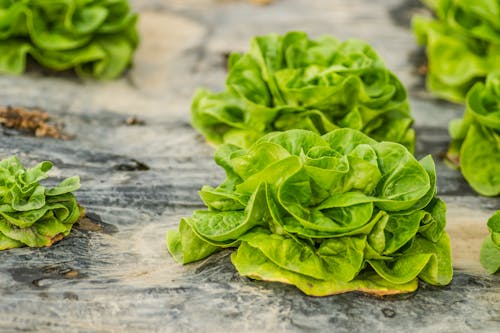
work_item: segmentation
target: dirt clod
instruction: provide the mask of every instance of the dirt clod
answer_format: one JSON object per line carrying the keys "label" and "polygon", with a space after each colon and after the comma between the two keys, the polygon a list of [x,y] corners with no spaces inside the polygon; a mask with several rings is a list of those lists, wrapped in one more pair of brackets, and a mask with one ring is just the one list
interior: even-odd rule
{"label": "dirt clod", "polygon": [[94,222],[90,219],[86,217],[83,218],[78,221],[78,223],[77,228],[81,230],[88,231],[102,231],[103,229],[102,225],[99,224]]}
{"label": "dirt clod", "polygon": [[135,116],[130,116],[132,117],[128,117],[125,122],[127,126],[128,125],[130,126],[139,125],[145,125],[145,121]]}
{"label": "dirt clod", "polygon": [[250,2],[251,2],[258,5],[267,5],[271,3],[273,1],[271,0],[250,0]]}
{"label": "dirt clod", "polygon": [[57,139],[67,140],[72,139],[72,137],[62,132],[61,126],[50,123],[51,118],[47,112],[36,109],[28,109],[21,107],[13,107],[9,106],[5,107],[0,107],[0,124],[5,127],[11,129],[15,129],[37,137],[51,137]]}
{"label": "dirt clod", "polygon": [[70,279],[78,277],[79,273],[79,272],[75,270],[71,270],[63,275],[65,276],[63,277]]}

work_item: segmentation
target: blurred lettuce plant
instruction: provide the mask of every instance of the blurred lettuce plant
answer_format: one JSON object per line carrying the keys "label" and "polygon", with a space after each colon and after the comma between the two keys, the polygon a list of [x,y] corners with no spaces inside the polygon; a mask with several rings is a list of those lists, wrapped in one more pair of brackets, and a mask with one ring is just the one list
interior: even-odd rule
{"label": "blurred lettuce plant", "polygon": [[466,99],[466,110],[463,118],[454,120],[450,124],[449,129],[452,140],[448,153],[448,159],[459,166],[464,177],[475,191],[484,196],[495,196],[500,194],[500,72],[489,74],[485,83],[476,83],[468,93]]}
{"label": "blurred lettuce plant", "polygon": [[99,79],[112,79],[117,77],[131,64],[134,52],[138,44],[138,34],[136,30],[137,15],[132,13],[127,0],[0,0],[0,73],[20,74],[24,72],[28,54],[43,66],[58,71],[66,70],[74,68],[77,74],[83,77],[91,77]]}
{"label": "blurred lettuce plant", "polygon": [[487,226],[489,230],[490,234],[484,241],[481,249],[480,256],[480,262],[489,274],[494,274],[500,270],[500,210],[495,212],[493,216],[488,220]]}
{"label": "blurred lettuce plant", "polygon": [[406,90],[396,76],[386,68],[382,60],[368,43],[357,40],[349,40],[342,42],[327,36],[312,40],[304,32],[291,32],[284,35],[271,34],[253,38],[248,53],[231,53],[228,63],[229,69],[225,91],[216,93],[203,89],[197,90],[192,103],[192,126],[202,133],[213,144],[230,143],[247,148],[260,137],[271,131],[283,131],[291,129],[306,129],[322,135],[334,129],[347,127],[359,130],[376,140],[398,142],[413,151],[415,138]]}
{"label": "blurred lettuce plant", "polygon": [[500,0],[427,0],[423,1],[435,12],[435,18],[429,18],[417,16],[413,18],[413,30],[418,43],[425,46],[428,59],[427,88],[437,96],[455,102],[463,102],[468,91],[476,82],[485,80],[488,73],[500,70]]}

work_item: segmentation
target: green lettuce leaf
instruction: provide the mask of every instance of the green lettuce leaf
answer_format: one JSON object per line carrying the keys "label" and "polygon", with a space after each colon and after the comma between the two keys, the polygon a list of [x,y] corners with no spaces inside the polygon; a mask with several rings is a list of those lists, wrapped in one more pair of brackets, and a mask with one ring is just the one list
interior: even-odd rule
{"label": "green lettuce leaf", "polygon": [[403,145],[391,142],[377,142],[361,132],[344,127],[321,136],[311,131],[299,129],[270,133],[260,138],[247,149],[228,144],[221,145],[216,152],[216,162],[226,171],[227,179],[215,188],[204,186],[199,193],[208,209],[194,212],[192,216],[181,220],[178,230],[170,230],[167,234],[167,246],[174,259],[183,264],[202,259],[221,248],[239,248],[232,256],[233,263],[240,273],[253,278],[291,283],[310,295],[326,295],[353,290],[360,290],[376,294],[386,294],[415,291],[418,279],[434,285],[447,285],[453,276],[448,236],[444,230],[446,211],[444,203],[436,197],[436,171],[430,155],[418,162]]}
{"label": "green lettuce leaf", "polygon": [[214,93],[202,88],[196,92],[192,105],[192,125],[205,136],[208,141],[216,144],[231,143],[241,147],[248,147],[260,137],[272,131],[285,131],[291,129],[305,129],[320,134],[342,127],[357,129],[378,140],[398,142],[413,150],[415,141],[406,90],[396,76],[386,68],[381,59],[367,43],[357,40],[339,41],[327,36],[312,40],[304,32],[290,32],[284,35],[271,34],[252,38],[249,51],[244,54],[233,53],[229,59],[229,71],[224,92]]}
{"label": "green lettuce leaf", "polygon": [[282,268],[271,261],[258,250],[244,243],[231,256],[232,262],[240,274],[255,279],[290,284],[295,286],[306,294],[313,296],[326,296],[353,291],[360,291],[381,296],[395,294],[414,292],[418,286],[418,280],[416,279],[404,284],[394,284],[371,272],[365,272],[349,282],[335,279],[321,280],[307,276]]}
{"label": "green lettuce leaf", "polygon": [[443,233],[442,238],[435,243],[417,235],[412,241],[411,246],[398,257],[392,260],[370,260],[369,263],[380,276],[393,283],[401,284],[411,281],[417,277],[430,284],[437,285],[446,285],[450,283],[453,271],[450,256],[450,243],[447,234]]}
{"label": "green lettuce leaf", "polygon": [[167,233],[166,239],[169,251],[177,262],[185,264],[199,260],[204,258],[218,250],[219,248],[204,241],[194,233],[188,222],[184,219],[182,219],[179,226],[179,231],[171,230]]}
{"label": "green lettuce leaf", "polygon": [[23,246],[38,247],[48,246],[68,235],[73,225],[84,213],[84,209],[79,206],[72,192],[80,187],[79,178],[75,176],[64,180],[56,187],[47,189],[38,182],[48,177],[46,173],[52,168],[52,163],[45,161],[30,169],[25,169],[17,157],[13,156],[0,161],[0,250]]}
{"label": "green lettuce leaf", "polygon": [[57,71],[66,70],[74,68],[77,74],[83,77],[91,77],[99,79],[112,79],[118,76],[131,64],[133,54],[138,44],[138,35],[136,29],[137,15],[132,13],[127,0],[70,0],[44,1],[28,0],[24,1],[6,0],[0,2],[0,73],[19,74],[25,71],[27,54],[30,54],[37,62],[46,67]]}

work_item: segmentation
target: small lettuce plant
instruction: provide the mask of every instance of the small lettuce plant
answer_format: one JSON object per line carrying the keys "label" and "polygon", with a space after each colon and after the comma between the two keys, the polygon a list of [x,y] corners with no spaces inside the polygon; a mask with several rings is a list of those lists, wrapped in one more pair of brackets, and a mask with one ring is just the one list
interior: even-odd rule
{"label": "small lettuce plant", "polygon": [[52,168],[52,163],[45,161],[32,168],[25,169],[17,157],[13,156],[0,161],[0,250],[3,250],[25,246],[34,247],[46,247],[61,239],[69,234],[73,225],[84,213],[84,209],[79,206],[74,196],[71,192],[77,190],[80,186],[79,177],[75,176],[65,179],[57,186],[48,188],[40,184],[41,180],[47,178],[47,172]]}
{"label": "small lettuce plant", "polygon": [[484,241],[481,249],[480,256],[480,261],[483,266],[488,273],[494,274],[500,270],[500,210],[494,213],[492,217],[488,220],[487,224],[490,234]]}

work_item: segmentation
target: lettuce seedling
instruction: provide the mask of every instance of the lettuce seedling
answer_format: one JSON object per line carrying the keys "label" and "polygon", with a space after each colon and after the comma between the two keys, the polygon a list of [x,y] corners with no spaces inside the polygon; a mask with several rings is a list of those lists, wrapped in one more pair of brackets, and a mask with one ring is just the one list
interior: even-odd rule
{"label": "lettuce seedling", "polygon": [[488,220],[487,226],[489,230],[490,234],[484,241],[481,249],[480,256],[480,261],[483,266],[488,273],[493,274],[499,271],[500,267],[500,210],[495,212],[493,216]]}
{"label": "lettuce seedling", "polygon": [[416,290],[419,278],[432,285],[446,285],[452,280],[452,272],[449,237],[445,231],[445,205],[436,195],[436,175],[433,160],[429,155],[418,162],[402,144],[375,141],[359,131],[346,128],[334,130],[322,136],[313,132],[300,129],[269,133],[246,149],[230,144],[220,145],[214,159],[226,171],[227,179],[216,188],[204,186],[199,193],[207,208],[181,220],[178,230],[170,230],[167,234],[167,247],[176,261],[185,264],[202,259],[223,248],[238,248],[231,256],[232,262],[241,275],[257,279],[293,284],[307,294],[321,296],[357,290],[380,295],[410,292]]}
{"label": "lettuce seedling", "polygon": [[485,84],[477,83],[468,93],[466,99],[466,110],[463,118],[455,120],[450,123],[449,131],[452,141],[448,153],[448,159],[459,166],[464,177],[475,191],[484,196],[495,196],[500,194],[500,72],[489,74]]}
{"label": "lettuce seedling", "polygon": [[73,225],[84,213],[84,209],[78,205],[74,196],[71,192],[77,190],[80,186],[79,177],[75,176],[65,179],[58,185],[52,188],[47,188],[38,182],[48,177],[46,173],[52,168],[52,163],[45,161],[29,169],[25,169],[18,158],[14,156],[0,161],[0,250],[8,249],[25,246],[34,247],[42,247],[51,245],[69,234]]}
{"label": "lettuce seedling", "polygon": [[463,0],[426,0],[429,7],[434,10],[436,18],[429,18],[416,16],[413,20],[413,28],[418,44],[425,46],[428,60],[428,71],[426,80],[427,88],[437,96],[455,102],[463,102],[468,91],[477,81],[483,82],[488,73],[500,70],[500,2],[496,0],[483,0],[479,1]]}
{"label": "lettuce seedling", "polygon": [[253,38],[248,53],[231,53],[228,62],[229,70],[225,91],[217,93],[201,88],[195,94],[192,105],[192,125],[205,136],[208,141],[215,144],[230,143],[247,148],[260,137],[271,131],[283,131],[291,129],[306,129],[322,135],[337,128],[351,128],[359,130],[376,140],[398,142],[413,150],[415,138],[406,90],[396,76],[386,68],[382,60],[368,43],[357,40],[339,41],[327,35],[312,41],[304,32],[290,32],[284,35],[271,34]]}
{"label": "lettuce seedling", "polygon": [[12,0],[2,0],[0,4],[0,73],[20,74],[25,71],[27,55],[31,55],[41,65],[56,71],[66,70],[74,68],[77,74],[83,77],[91,77],[99,79],[112,79],[117,77],[131,64],[133,55],[138,43],[138,35],[136,29],[137,15],[132,13],[127,0],[68,0],[48,1],[26,0],[22,1]]}

